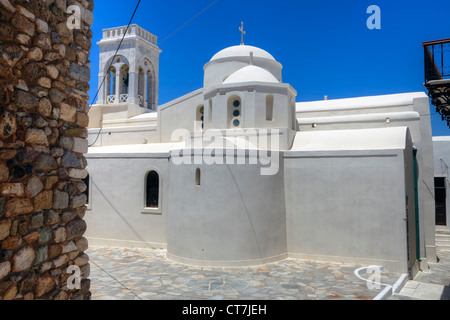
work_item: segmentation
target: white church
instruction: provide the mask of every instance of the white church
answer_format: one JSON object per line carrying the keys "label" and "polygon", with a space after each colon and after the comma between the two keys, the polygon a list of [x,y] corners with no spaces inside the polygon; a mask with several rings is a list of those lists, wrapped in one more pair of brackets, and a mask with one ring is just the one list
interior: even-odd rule
{"label": "white church", "polygon": [[436,262],[434,210],[434,167],[429,98],[422,92],[298,103],[296,90],[282,80],[282,65],[266,50],[243,44],[223,49],[205,62],[203,87],[163,105],[158,104],[159,56],[157,37],[136,25],[132,25],[124,38],[123,45],[115,57],[115,51],[126,30],[122,27],[103,30],[103,38],[98,44],[100,48],[99,99],[90,111],[88,166],[88,211],[85,217],[88,224],[87,236],[92,246],[166,248],[168,260],[195,266],[237,267],[265,264],[289,258],[307,259],[382,266],[391,271],[416,275],[419,270],[427,271],[429,262]]}

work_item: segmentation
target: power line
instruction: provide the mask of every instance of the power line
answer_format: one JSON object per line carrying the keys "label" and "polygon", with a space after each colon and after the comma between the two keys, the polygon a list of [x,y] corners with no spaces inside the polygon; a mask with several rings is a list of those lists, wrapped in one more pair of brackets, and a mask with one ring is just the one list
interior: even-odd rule
{"label": "power line", "polygon": [[110,277],[117,282],[123,287],[136,297],[137,299],[142,300],[143,300],[142,298],[138,296],[135,292],[126,286],[126,285],[116,278],[110,273],[101,267],[99,267],[101,266],[94,261],[95,260],[90,259],[90,262],[94,263],[101,271],[105,273]]}
{"label": "power line", "polygon": [[[112,59],[108,68],[108,70],[109,70],[114,62],[117,55],[119,51],[125,37],[128,32],[130,26],[136,13],[141,2],[141,0],[138,0],[138,2],[136,6],[128,24],[126,30],[123,35],[115,53]],[[106,75],[104,75],[101,83],[92,101],[91,100],[90,108],[93,105],[100,91],[103,87],[106,77]],[[101,127],[95,140],[90,146],[94,146],[97,141],[102,131],[103,127]]]}
{"label": "power line", "polygon": [[184,24],[169,35],[161,41],[160,41],[158,45],[162,45],[161,44],[187,25],[198,17],[202,14],[212,6],[220,0],[215,0],[204,9],[197,14],[192,18]]}

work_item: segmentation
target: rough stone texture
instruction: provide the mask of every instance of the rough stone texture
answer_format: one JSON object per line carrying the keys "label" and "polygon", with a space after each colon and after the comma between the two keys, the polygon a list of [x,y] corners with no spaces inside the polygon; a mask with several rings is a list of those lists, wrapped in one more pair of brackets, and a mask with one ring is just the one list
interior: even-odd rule
{"label": "rough stone texture", "polygon": [[40,193],[33,199],[33,206],[35,211],[42,210],[48,210],[52,209],[53,203],[53,192],[51,191],[44,191]]}
{"label": "rough stone texture", "polygon": [[5,181],[7,181],[9,177],[9,170],[5,162],[1,161],[0,162],[0,182]]}
{"label": "rough stone texture", "polygon": [[11,265],[9,261],[1,263],[0,264],[0,280],[1,280],[7,276],[10,273],[11,269]]}
{"label": "rough stone texture", "polygon": [[74,142],[73,149],[72,149],[74,152],[83,153],[83,154],[88,152],[88,143],[87,139],[75,137],[73,139]]}
{"label": "rough stone texture", "polygon": [[40,237],[39,235],[39,244],[41,244],[48,243],[52,238],[52,231],[50,228],[44,227],[39,230]]}
{"label": "rough stone texture", "polygon": [[60,113],[59,115],[60,119],[61,119],[68,122],[74,122],[76,118],[76,111],[77,111],[76,107],[72,107],[72,106],[65,103],[62,103],[60,109]]}
{"label": "rough stone texture", "polygon": [[30,246],[29,246],[22,248],[13,258],[13,272],[21,272],[26,270],[30,268],[33,262],[35,257],[35,253],[34,249]]}
{"label": "rough stone texture", "polygon": [[1,241],[5,239],[10,235],[11,221],[9,220],[4,220],[0,221],[0,241]]}
{"label": "rough stone texture", "polygon": [[34,163],[34,167],[35,171],[40,172],[47,172],[58,168],[58,164],[54,158],[46,154],[41,154]]}
{"label": "rough stone texture", "polygon": [[69,204],[69,196],[67,193],[59,191],[60,190],[55,190],[54,194],[53,207],[55,209],[64,209],[68,208]]}
{"label": "rough stone texture", "polygon": [[15,116],[10,112],[6,111],[4,111],[0,120],[0,138],[4,139],[8,138],[16,132],[17,128],[17,124]]}
{"label": "rough stone texture", "polygon": [[36,251],[36,255],[34,260],[34,264],[40,264],[48,258],[48,247],[46,246],[41,246],[43,247],[39,247]]}
{"label": "rough stone texture", "polygon": [[7,202],[5,207],[5,211],[4,213],[6,217],[12,217],[33,212],[33,206],[31,200],[27,198],[13,198]]}
{"label": "rough stone texture", "polygon": [[44,187],[42,181],[36,176],[32,176],[27,185],[27,194],[32,198],[39,194],[43,189]]}
{"label": "rough stone texture", "polygon": [[67,224],[66,230],[67,236],[67,240],[73,240],[79,238],[81,238],[84,233],[85,233],[87,226],[84,220],[79,219],[77,220],[71,221],[71,222]]}
{"label": "rough stone texture", "polygon": [[72,152],[67,151],[62,157],[62,160],[61,165],[65,167],[67,167],[76,168],[80,166],[80,160],[76,154]]}
{"label": "rough stone texture", "polygon": [[41,115],[45,117],[49,117],[52,113],[52,106],[51,101],[46,98],[42,98],[44,99],[41,99],[38,105],[37,110]]}
{"label": "rough stone texture", "polygon": [[69,176],[75,179],[83,179],[87,177],[88,175],[88,174],[87,170],[83,169],[69,169]]}
{"label": "rough stone texture", "polygon": [[[82,154],[87,152],[88,96],[90,73],[89,51],[91,47],[93,13],[93,0],[0,0],[0,300],[61,300],[90,299],[88,257],[85,252],[89,246],[83,235],[87,227],[84,218],[87,187],[82,181],[87,175],[86,162]],[[67,268],[71,265],[80,266],[83,276],[81,289],[71,289],[67,287]],[[66,11],[69,5],[78,5],[81,10],[81,28],[72,30],[66,25],[70,15]]]}
{"label": "rough stone texture", "polygon": [[62,246],[62,252],[65,253],[76,251],[79,249],[77,248],[76,244],[72,241]]}
{"label": "rough stone texture", "polygon": [[28,131],[27,129],[26,139],[26,143],[33,145],[43,145],[48,146],[49,144],[48,145],[47,135],[46,135],[44,130],[38,129],[29,129]]}
{"label": "rough stone texture", "polygon": [[71,201],[71,207],[74,208],[78,208],[84,206],[87,202],[87,196],[85,194],[81,194],[83,195],[75,196],[73,197]]}
{"label": "rough stone texture", "polygon": [[20,183],[3,183],[0,187],[0,194],[4,196],[13,196],[20,197],[24,195],[24,189],[22,184]]}
{"label": "rough stone texture", "polygon": [[53,241],[56,243],[62,243],[66,240],[67,236],[66,234],[66,230],[64,227],[60,227],[55,230],[53,234]]}
{"label": "rough stone texture", "polygon": [[55,282],[51,275],[47,275],[45,276],[44,276],[37,281],[36,294],[37,297],[40,297],[48,292],[55,286]]}

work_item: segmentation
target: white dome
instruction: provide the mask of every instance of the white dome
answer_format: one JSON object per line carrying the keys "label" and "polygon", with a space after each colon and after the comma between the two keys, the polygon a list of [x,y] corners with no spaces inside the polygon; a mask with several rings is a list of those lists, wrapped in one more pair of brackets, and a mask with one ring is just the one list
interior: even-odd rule
{"label": "white dome", "polygon": [[253,65],[251,65],[238,70],[231,75],[222,83],[225,84],[237,83],[252,82],[261,82],[276,83],[280,83],[271,73],[264,69]]}
{"label": "white dome", "polygon": [[275,60],[275,58],[265,50],[253,46],[241,45],[233,46],[225,49],[221,51],[214,55],[210,61],[226,58],[241,57],[250,57],[250,53],[253,52],[253,56],[256,58],[262,58],[264,59]]}

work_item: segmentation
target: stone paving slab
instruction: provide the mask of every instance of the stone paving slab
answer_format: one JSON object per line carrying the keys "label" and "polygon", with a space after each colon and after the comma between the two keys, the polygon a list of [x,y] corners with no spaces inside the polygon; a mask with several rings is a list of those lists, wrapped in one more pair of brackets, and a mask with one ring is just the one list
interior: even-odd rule
{"label": "stone paving slab", "polygon": [[415,279],[407,282],[399,293],[398,295],[394,295],[388,299],[391,300],[450,300],[450,250],[448,250],[446,245],[450,239],[450,234],[447,232],[441,232],[437,227],[436,242],[438,261],[437,263],[429,263],[429,267],[430,269],[425,272],[419,272]]}
{"label": "stone paving slab", "polygon": [[[93,247],[86,251],[90,258],[91,272],[90,276],[91,284],[92,300],[372,300],[385,288],[381,286],[369,289],[367,283],[356,276],[354,270],[365,266],[293,259],[288,259],[275,263],[260,266],[237,268],[194,267],[172,262],[166,259],[165,250]],[[393,285],[401,275],[384,271],[381,275],[381,283]],[[365,279],[369,276],[361,274]]]}
{"label": "stone paving slab", "polygon": [[436,300],[440,300],[444,292],[445,286],[437,284],[423,283],[415,281],[409,281],[400,292],[401,296],[402,295],[413,297],[417,299]]}

